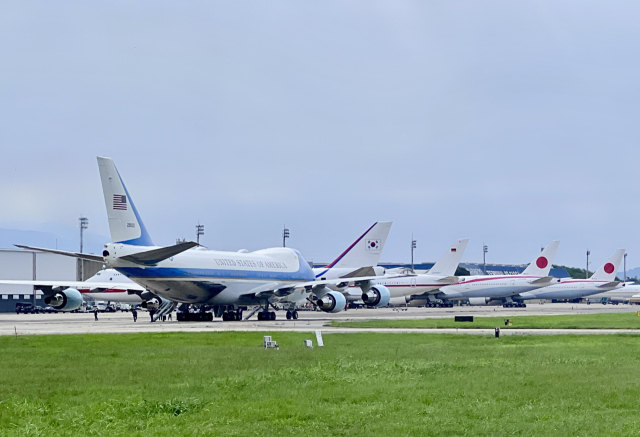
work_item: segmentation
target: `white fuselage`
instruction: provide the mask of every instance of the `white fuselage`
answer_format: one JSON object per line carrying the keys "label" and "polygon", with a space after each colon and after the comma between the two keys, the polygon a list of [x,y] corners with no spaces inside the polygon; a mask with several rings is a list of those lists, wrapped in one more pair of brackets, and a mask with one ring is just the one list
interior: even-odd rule
{"label": "white fuselage", "polygon": [[[129,294],[129,290],[143,291],[140,286],[114,269],[106,269],[100,271],[90,278],[85,281],[86,286],[81,286],[77,287],[78,291],[84,296],[88,296],[95,300],[101,300],[110,302],[129,303],[139,304],[143,301],[139,294],[133,293]],[[112,284],[113,288],[102,289],[98,292],[91,292],[94,283],[99,283],[103,284],[108,282]]]}
{"label": "white fuselage", "polygon": [[608,287],[602,287],[610,282],[585,279],[568,279],[556,284],[520,294],[517,298],[518,300],[537,299],[576,299],[602,292],[615,289],[615,285]]}
{"label": "white fuselage", "polygon": [[536,276],[511,275],[503,276],[496,276],[470,276],[462,277],[458,283],[441,287],[437,297],[443,299],[461,299],[477,297],[498,298],[504,298],[540,288],[549,285],[549,282],[537,283],[532,283],[541,278]]}
{"label": "white fuselage", "polygon": [[[382,276],[371,281],[376,284],[383,285],[388,288],[392,298],[421,294],[436,290],[442,287],[447,283],[437,282],[446,276],[438,275],[419,274],[417,275],[404,275]],[[362,291],[359,286],[355,285],[348,288],[348,292],[349,296],[353,297],[362,295]]]}
{"label": "white fuselage", "polygon": [[104,246],[108,255],[104,258],[108,266],[114,268],[135,282],[164,298],[178,302],[189,303],[205,303],[215,305],[245,305],[261,303],[265,300],[260,298],[255,294],[290,284],[313,281],[315,277],[309,265],[297,251],[287,248],[273,248],[248,253],[244,252],[226,252],[211,250],[200,247],[191,249],[152,265],[146,266],[124,260],[120,257],[160,248],[125,245],[120,243],[112,243]]}

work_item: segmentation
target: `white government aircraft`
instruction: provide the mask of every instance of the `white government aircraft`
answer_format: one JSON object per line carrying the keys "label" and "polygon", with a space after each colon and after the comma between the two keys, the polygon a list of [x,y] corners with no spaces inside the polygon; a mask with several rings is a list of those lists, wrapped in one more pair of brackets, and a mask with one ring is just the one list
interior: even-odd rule
{"label": "white government aircraft", "polygon": [[[391,274],[368,280],[373,284],[382,285],[390,290],[390,300],[386,302],[396,305],[408,303],[413,295],[417,295],[438,289],[448,284],[458,283],[459,278],[454,276],[469,239],[460,239],[455,242],[426,274],[418,274],[412,273],[399,275]],[[375,305],[380,297],[360,292],[361,285],[356,282],[348,287],[348,300],[361,300],[368,305]]]}
{"label": "white government aircraft", "polygon": [[525,292],[513,297],[513,299],[518,301],[534,299],[577,299],[598,293],[616,289],[620,285],[620,281],[615,281],[617,269],[621,262],[625,253],[625,249],[619,249],[588,279],[564,279],[559,283],[546,287],[531,291]]}
{"label": "white government aircraft", "polygon": [[471,305],[486,305],[492,303],[504,302],[504,306],[510,307],[514,306],[523,307],[527,304],[513,302],[512,296],[557,283],[561,280],[548,275],[560,241],[552,241],[532,263],[526,268],[522,274],[501,276],[487,275],[467,276],[460,278],[459,282],[441,288],[435,297],[444,301],[467,299]]}
{"label": "white government aircraft", "polygon": [[115,270],[105,269],[85,281],[58,281],[36,280],[0,280],[0,284],[7,285],[31,285],[44,293],[45,303],[60,311],[72,311],[79,308],[82,303],[82,295],[86,294],[96,300],[126,303],[143,303],[144,299],[140,296],[146,292],[144,288],[130,280]]}
{"label": "white government aircraft", "polygon": [[[329,312],[341,311],[347,304],[343,294],[327,288],[329,284],[349,284],[349,277],[315,282],[316,276],[307,262],[298,251],[283,247],[265,249],[252,252],[226,252],[206,249],[193,242],[186,242],[166,247],[155,246],[112,160],[108,158],[99,157],[98,162],[109,223],[112,242],[105,245],[102,256],[24,246],[20,247],[55,253],[102,262],[126,276],[145,289],[166,300],[159,308],[159,314],[173,310],[178,303],[203,304],[213,307],[216,316],[222,316],[225,312],[230,320],[241,320],[241,313],[237,308],[249,305],[262,305],[264,310],[257,315],[259,319],[275,320],[275,313],[269,311],[269,305],[288,296],[297,290],[303,289],[316,295],[320,309]],[[366,281],[367,277],[357,277],[362,284],[363,293],[379,295],[379,306],[390,298],[390,291],[384,285],[374,285]],[[202,311],[202,319],[213,320],[213,314]],[[58,291],[62,299],[67,299],[73,292]]]}

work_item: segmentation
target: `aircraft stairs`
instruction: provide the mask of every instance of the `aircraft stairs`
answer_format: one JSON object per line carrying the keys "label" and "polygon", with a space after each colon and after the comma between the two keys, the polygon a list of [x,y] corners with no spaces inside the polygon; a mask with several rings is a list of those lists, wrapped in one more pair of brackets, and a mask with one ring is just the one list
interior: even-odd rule
{"label": "aircraft stairs", "polygon": [[169,314],[177,308],[178,303],[167,299],[161,298],[161,304],[154,314],[153,319],[154,322],[160,319],[164,316]]}

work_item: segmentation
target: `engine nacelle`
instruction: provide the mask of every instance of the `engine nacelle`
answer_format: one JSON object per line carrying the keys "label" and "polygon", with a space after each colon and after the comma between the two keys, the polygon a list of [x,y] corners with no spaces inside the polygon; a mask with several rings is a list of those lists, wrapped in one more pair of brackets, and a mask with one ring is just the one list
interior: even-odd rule
{"label": "engine nacelle", "polygon": [[474,306],[493,305],[499,305],[501,302],[498,300],[493,300],[492,298],[488,297],[471,297],[473,298],[469,298],[469,301],[470,305]]}
{"label": "engine nacelle", "polygon": [[142,308],[144,308],[150,310],[156,310],[160,307],[161,303],[159,299],[154,297],[148,300],[143,301],[141,304]]}
{"label": "engine nacelle", "polygon": [[390,298],[389,303],[390,306],[404,306],[407,304],[411,301],[411,297],[409,296],[404,296],[400,297],[396,297]]}
{"label": "engine nacelle", "polygon": [[490,298],[482,297],[476,297],[472,298],[469,298],[469,301],[470,305],[478,306],[479,305],[487,305],[491,299]]}
{"label": "engine nacelle", "polygon": [[332,313],[336,313],[340,312],[344,310],[346,306],[346,299],[342,293],[333,291],[327,293],[321,298],[316,301],[317,305],[322,311]]}
{"label": "engine nacelle", "polygon": [[82,304],[82,295],[77,289],[69,288],[62,291],[57,291],[54,295],[46,297],[44,300],[45,304],[50,305],[57,310],[64,311],[72,311],[78,309]]}
{"label": "engine nacelle", "polygon": [[390,301],[391,297],[390,292],[387,287],[377,284],[372,286],[368,291],[362,294],[362,299],[364,303],[368,306],[375,307],[382,307],[387,305]]}

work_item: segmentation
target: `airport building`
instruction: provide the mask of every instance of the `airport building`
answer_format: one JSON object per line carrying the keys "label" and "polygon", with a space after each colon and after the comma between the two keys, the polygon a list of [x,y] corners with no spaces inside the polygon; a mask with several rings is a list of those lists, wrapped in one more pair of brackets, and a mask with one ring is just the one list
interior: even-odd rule
{"label": "airport building", "polygon": [[[90,261],[81,261],[71,257],[49,253],[18,249],[0,249],[0,279],[7,280],[50,280],[73,281],[89,278],[102,268],[102,264]],[[30,285],[8,285],[0,284],[0,312],[14,312],[17,303],[31,303],[37,306],[45,306],[42,294],[39,290],[34,296],[34,287]]]}

